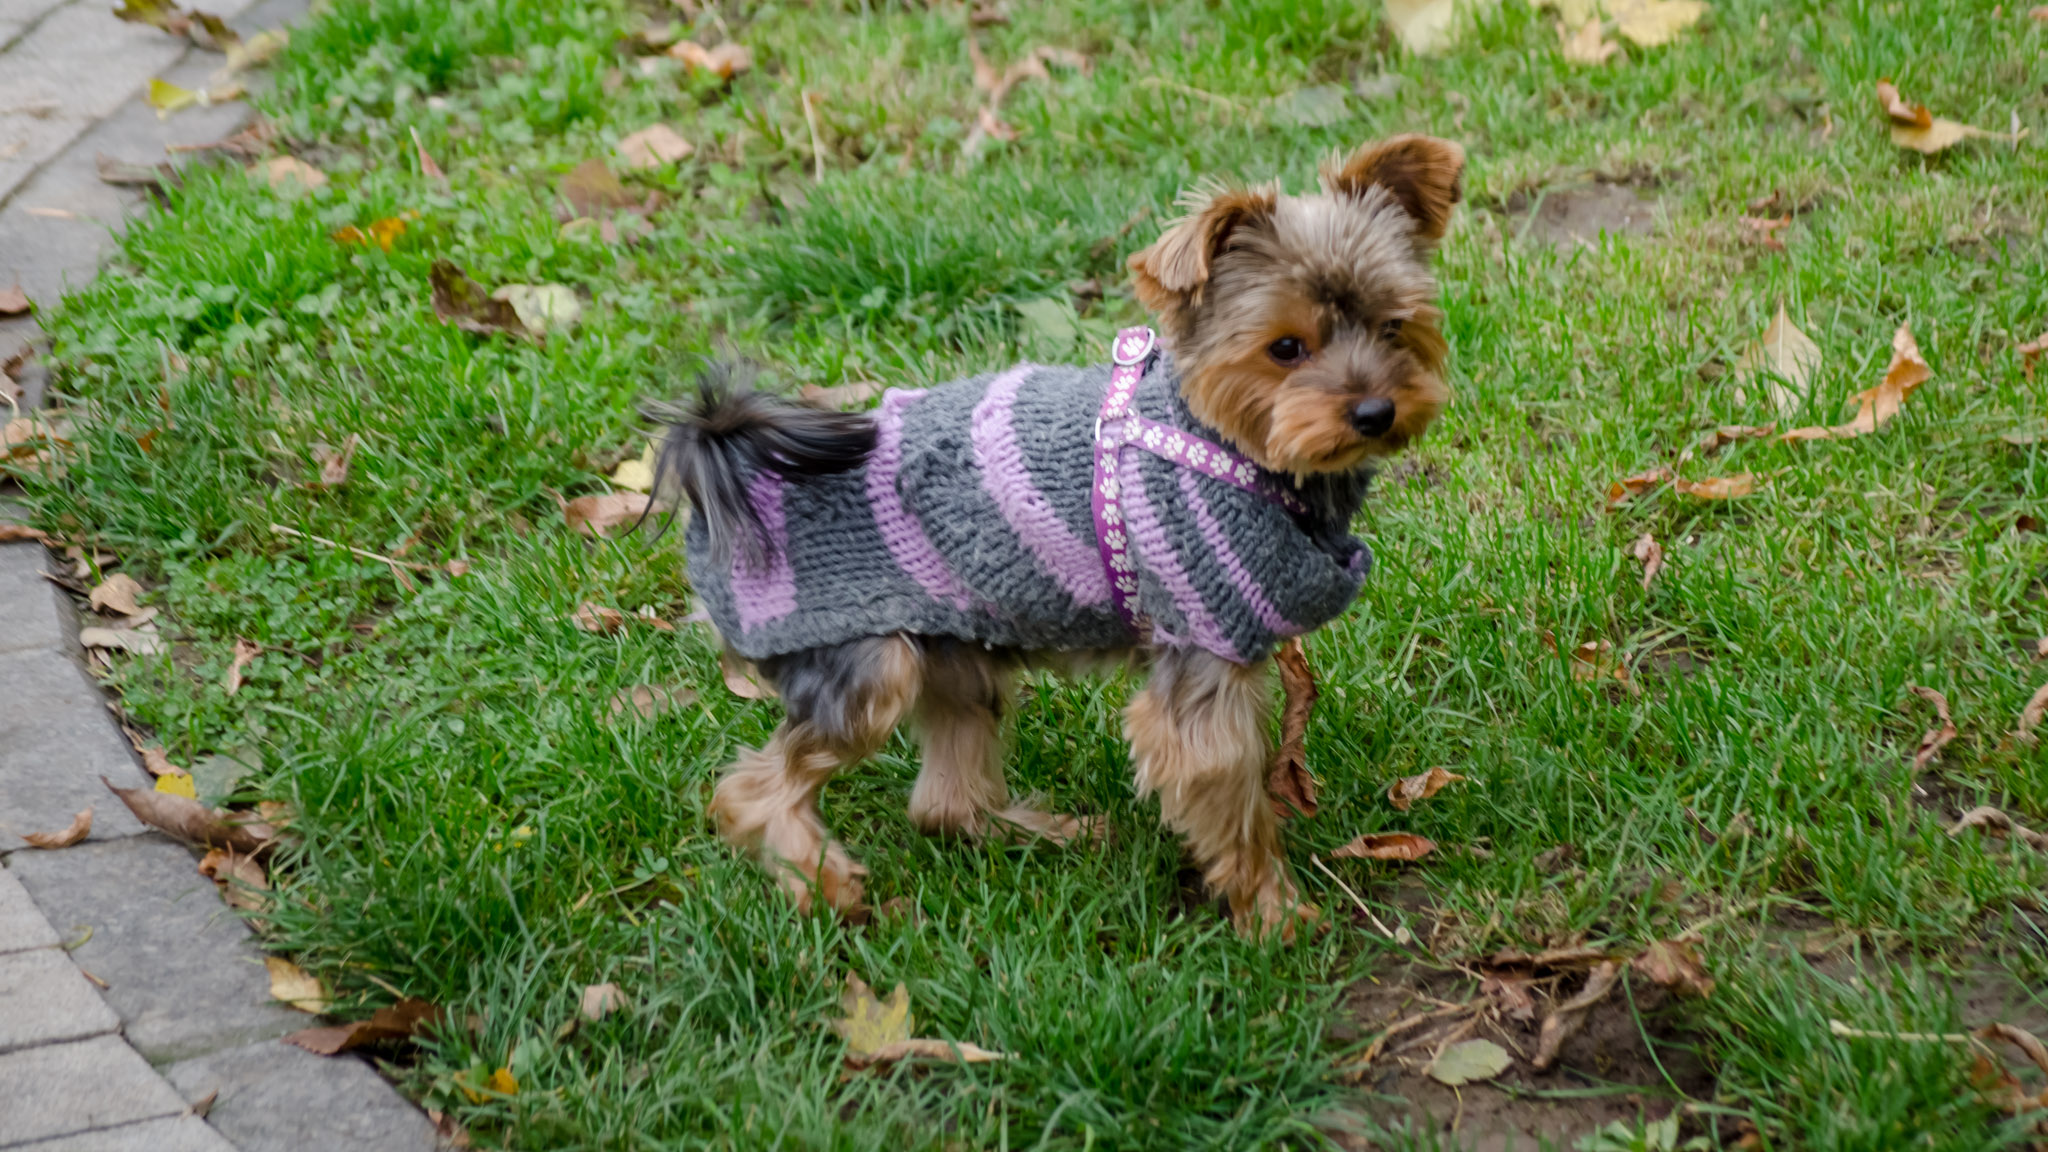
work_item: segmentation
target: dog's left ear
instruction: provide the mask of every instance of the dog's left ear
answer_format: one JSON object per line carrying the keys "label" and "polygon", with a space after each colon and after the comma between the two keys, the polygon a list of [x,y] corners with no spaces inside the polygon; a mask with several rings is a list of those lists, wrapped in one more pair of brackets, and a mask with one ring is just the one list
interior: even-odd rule
{"label": "dog's left ear", "polygon": [[1361,197],[1374,185],[1384,188],[1417,224],[1416,237],[1432,242],[1443,238],[1452,208],[1461,198],[1461,177],[1465,162],[1464,150],[1454,142],[1417,134],[1409,134],[1362,146],[1340,162],[1333,158],[1320,166],[1322,185],[1331,194]]}

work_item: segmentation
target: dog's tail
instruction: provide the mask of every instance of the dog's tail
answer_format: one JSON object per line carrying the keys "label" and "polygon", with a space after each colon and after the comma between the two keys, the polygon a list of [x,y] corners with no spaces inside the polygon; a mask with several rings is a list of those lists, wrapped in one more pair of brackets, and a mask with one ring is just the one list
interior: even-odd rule
{"label": "dog's tail", "polygon": [[772,546],[749,492],[749,478],[760,471],[791,479],[842,473],[863,464],[876,443],[876,427],[867,414],[832,412],[785,402],[753,390],[747,377],[727,365],[715,364],[699,376],[693,394],[678,404],[648,404],[645,414],[668,427],[654,470],[657,491],[681,490],[706,528],[711,555],[722,567],[736,551],[752,568],[762,567],[771,558]]}

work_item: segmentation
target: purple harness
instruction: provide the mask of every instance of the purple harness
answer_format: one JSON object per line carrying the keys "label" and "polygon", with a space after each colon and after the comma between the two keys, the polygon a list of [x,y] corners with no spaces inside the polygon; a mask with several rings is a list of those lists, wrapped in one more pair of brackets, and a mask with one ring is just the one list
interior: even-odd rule
{"label": "purple harness", "polygon": [[1156,336],[1152,329],[1142,326],[1121,330],[1112,346],[1113,369],[1094,432],[1094,459],[1091,507],[1101,560],[1108,575],[1112,601],[1119,615],[1136,630],[1141,620],[1135,604],[1138,588],[1121,501],[1120,462],[1123,448],[1136,447],[1253,494],[1298,515],[1306,512],[1303,503],[1247,458],[1191,433],[1144,417],[1134,411],[1135,391],[1156,356]]}

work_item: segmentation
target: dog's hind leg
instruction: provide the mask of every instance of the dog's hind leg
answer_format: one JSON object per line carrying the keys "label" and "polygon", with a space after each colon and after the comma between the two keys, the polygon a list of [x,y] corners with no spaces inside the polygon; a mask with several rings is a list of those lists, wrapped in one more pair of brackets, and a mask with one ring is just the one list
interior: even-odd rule
{"label": "dog's hind leg", "polygon": [[1239,932],[1253,937],[1276,929],[1291,940],[1296,919],[1315,919],[1316,909],[1302,904],[1281,856],[1277,819],[1265,789],[1268,754],[1267,724],[1273,700],[1266,663],[1243,667],[1197,649],[1162,649],[1156,654],[1150,680],[1126,711],[1138,792],[1158,794],[1163,820],[1182,836],[1202,867],[1210,889],[1225,896]]}
{"label": "dog's hind leg", "polygon": [[909,817],[925,833],[972,836],[1019,834],[1065,842],[1087,830],[1081,820],[1010,802],[1003,767],[1002,718],[1015,683],[1014,663],[1006,657],[955,640],[920,637],[923,654],[923,679],[915,720],[923,746],[923,764],[910,798]]}
{"label": "dog's hind leg", "polygon": [[865,871],[829,833],[817,809],[817,793],[834,773],[876,751],[913,705],[919,686],[919,653],[907,639],[893,636],[864,639],[833,647],[814,649],[759,662],[762,673],[775,685],[786,705],[786,718],[764,747],[743,752],[716,786],[710,810],[724,839],[756,854],[807,912],[814,892],[840,913],[860,907]]}

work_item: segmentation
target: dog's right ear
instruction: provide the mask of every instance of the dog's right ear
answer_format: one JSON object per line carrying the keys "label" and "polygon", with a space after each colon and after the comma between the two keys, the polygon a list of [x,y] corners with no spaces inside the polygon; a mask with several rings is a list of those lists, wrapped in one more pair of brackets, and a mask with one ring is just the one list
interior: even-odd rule
{"label": "dog's right ear", "polygon": [[1465,163],[1464,149],[1454,142],[1417,134],[1407,134],[1363,146],[1341,160],[1334,157],[1320,167],[1322,185],[1333,194],[1362,198],[1374,185],[1385,189],[1416,223],[1416,235],[1429,243],[1443,238],[1452,208],[1461,198],[1461,179]]}
{"label": "dog's right ear", "polygon": [[1233,231],[1248,222],[1273,211],[1278,191],[1271,186],[1258,188],[1221,188],[1202,193],[1184,203],[1190,211],[1167,229],[1153,245],[1132,255],[1128,260],[1137,296],[1148,309],[1164,314],[1184,305],[1198,296],[1209,277],[1211,261],[1224,250]]}

